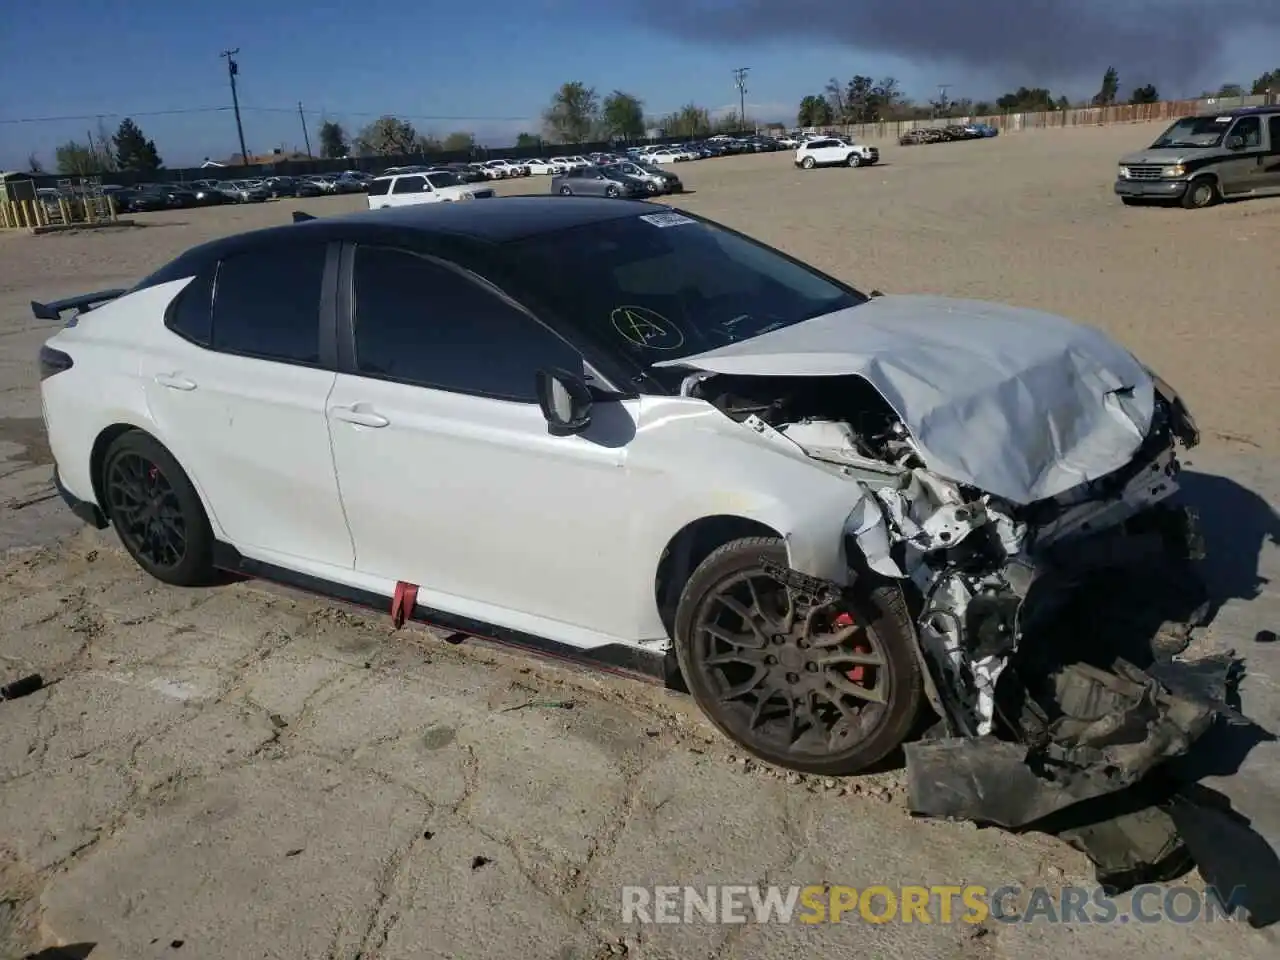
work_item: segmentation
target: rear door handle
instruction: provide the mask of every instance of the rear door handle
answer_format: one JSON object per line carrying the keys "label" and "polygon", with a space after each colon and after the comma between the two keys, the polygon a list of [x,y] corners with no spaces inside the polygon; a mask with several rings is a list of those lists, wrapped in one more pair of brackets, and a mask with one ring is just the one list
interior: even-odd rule
{"label": "rear door handle", "polygon": [[373,410],[367,403],[357,403],[347,406],[335,406],[330,408],[330,413],[335,419],[357,425],[375,428],[385,427],[390,423],[389,419]]}
{"label": "rear door handle", "polygon": [[155,377],[157,383],[168,388],[184,391],[190,391],[196,389],[197,385],[194,381],[175,373],[173,374],[160,374]]}

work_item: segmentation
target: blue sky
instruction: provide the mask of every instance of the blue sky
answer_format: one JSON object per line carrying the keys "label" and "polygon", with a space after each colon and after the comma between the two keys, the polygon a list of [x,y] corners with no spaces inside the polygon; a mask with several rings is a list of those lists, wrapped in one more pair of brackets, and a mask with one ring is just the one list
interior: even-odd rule
{"label": "blue sky", "polygon": [[[383,112],[406,116],[422,132],[474,131],[482,142],[502,146],[521,129],[537,130],[539,114],[560,82],[579,79],[604,93],[619,87],[641,97],[651,115],[666,113],[689,101],[714,109],[737,107],[731,69],[749,65],[748,114],[763,119],[793,121],[796,103],[833,76],[894,75],[917,100],[933,96],[938,83],[950,83],[950,96],[990,97],[1019,84],[1043,85],[1075,97],[1096,90],[1097,64],[1082,64],[1079,78],[1030,76],[1022,66],[983,69],[912,54],[909,42],[892,47],[894,55],[822,42],[823,30],[738,31],[731,42],[708,38],[706,29],[670,29],[624,12],[628,4],[582,0],[486,0],[477,4],[428,0],[325,0],[284,6],[237,0],[197,6],[147,0],[64,0],[55,4],[25,4],[0,30],[0,58],[7,82],[0,86],[0,120],[70,117],[78,119],[0,124],[0,168],[22,167],[32,150],[51,168],[55,145],[97,128],[96,114],[112,132],[123,113],[131,113],[173,168],[238,150],[231,111],[158,115],[160,111],[230,106],[226,69],[218,51],[240,46],[240,97],[250,152],[303,145],[296,103],[302,100],[313,142],[322,116],[338,120],[351,132]],[[1224,40],[1214,79],[1245,82],[1280,63],[1280,39],[1275,32],[1252,30]],[[1182,90],[1160,87],[1168,95],[1194,95],[1201,88],[1194,78],[1182,78]],[[739,0],[714,0],[715,14],[731,17]],[[673,0],[661,0],[649,8],[660,16]],[[740,0],[746,6],[767,4],[770,0]]]}

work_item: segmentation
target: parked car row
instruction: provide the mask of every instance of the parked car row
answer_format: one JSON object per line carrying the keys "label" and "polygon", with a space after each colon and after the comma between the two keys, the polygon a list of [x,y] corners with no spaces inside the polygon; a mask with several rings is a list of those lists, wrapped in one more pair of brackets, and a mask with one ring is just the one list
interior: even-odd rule
{"label": "parked car row", "polygon": [[918,128],[907,131],[899,137],[899,143],[904,146],[917,144],[947,142],[988,138],[998,136],[999,128],[983,123],[972,124],[956,124],[935,128]]}
{"label": "parked car row", "polygon": [[111,197],[119,212],[142,212],[167,209],[200,207],[232,203],[261,202],[280,197],[317,197],[322,195],[366,192],[373,176],[359,171],[346,171],[335,175],[275,176],[263,178],[224,180],[205,179],[181,183],[150,183],[131,186],[105,185],[102,193]]}

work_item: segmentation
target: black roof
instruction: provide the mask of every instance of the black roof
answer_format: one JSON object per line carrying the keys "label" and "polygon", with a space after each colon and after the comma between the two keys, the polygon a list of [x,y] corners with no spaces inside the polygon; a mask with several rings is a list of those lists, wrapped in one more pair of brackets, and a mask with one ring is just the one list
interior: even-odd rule
{"label": "black roof", "polygon": [[1228,116],[1237,117],[1251,115],[1267,115],[1275,113],[1280,113],[1280,104],[1270,105],[1246,107],[1239,107],[1234,109],[1221,111],[1214,113],[1206,113],[1205,116]]}
{"label": "black roof", "polygon": [[417,204],[366,211],[308,222],[308,226],[324,223],[358,225],[362,228],[374,224],[435,234],[450,234],[498,243],[593,223],[653,212],[654,205],[642,201],[545,195],[495,198],[453,203]]}
{"label": "black roof", "polygon": [[419,237],[459,238],[497,244],[589,224],[667,210],[666,206],[631,200],[546,195],[480,199],[462,202],[417,204],[362,211],[331,217],[319,217],[216,239],[188,250],[143,281],[143,287],[188,275],[205,265],[261,245],[270,245],[293,238],[318,241],[393,242],[398,238]]}

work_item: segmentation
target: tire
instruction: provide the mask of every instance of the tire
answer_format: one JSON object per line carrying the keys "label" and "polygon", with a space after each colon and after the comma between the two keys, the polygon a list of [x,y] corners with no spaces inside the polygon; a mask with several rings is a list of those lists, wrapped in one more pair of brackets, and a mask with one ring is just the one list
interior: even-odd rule
{"label": "tire", "polygon": [[656,195],[659,191],[658,185],[651,181],[645,183],[647,192],[652,195]]}
{"label": "tire", "polygon": [[[823,665],[816,664],[815,646],[786,639],[806,632],[803,617],[795,616],[790,633],[777,634],[765,620],[754,621],[764,632],[738,631],[738,636],[761,639],[761,647],[748,649],[721,640],[736,633],[719,620],[728,610],[729,619],[744,622],[721,598],[727,590],[741,591],[749,578],[752,587],[734,596],[786,598],[793,613],[799,610],[795,597],[760,569],[763,558],[787,567],[785,542],[776,538],[743,538],[721,546],[696,568],[682,591],[674,623],[675,650],[684,679],[699,706],[721,733],[764,762],[812,774],[836,776],[858,773],[884,759],[908,738],[924,701],[923,681],[914,645],[916,641],[904,599],[896,585],[866,589],[852,599],[847,610],[820,612],[816,619],[839,614],[819,635],[849,631],[849,642],[822,649]],[[878,703],[855,697],[861,705],[855,712],[846,711],[849,689],[875,693]],[[857,663],[853,657],[875,658],[876,665],[855,665],[851,671],[831,667],[834,654],[836,663]],[[809,725],[799,736],[792,735],[803,708]],[[804,688],[817,686],[827,692],[810,694]],[[833,691],[843,704],[824,699]],[[715,643],[725,643],[727,650],[717,652]],[[753,696],[752,703],[741,703],[742,696]],[[873,687],[858,686],[869,678]]]}
{"label": "tire", "polygon": [[1215,205],[1221,198],[1220,190],[1216,181],[1208,177],[1192,180],[1181,199],[1181,205],[1188,209],[1202,209]]}
{"label": "tire", "polygon": [[606,191],[606,196],[610,198],[617,198],[620,194],[618,188],[614,186],[609,186]]}
{"label": "tire", "polygon": [[816,163],[815,159],[810,156],[804,158],[801,162],[801,166],[803,169],[810,170],[815,167]]}
{"label": "tire", "polygon": [[856,168],[862,166],[862,159],[860,155],[856,153],[851,153],[846,162],[847,166],[851,168]]}
{"label": "tire", "polygon": [[1134,197],[1123,196],[1121,199],[1122,203],[1127,206],[1138,206],[1142,205],[1142,201],[1138,198]]}
{"label": "tire", "polygon": [[560,195],[567,196],[573,195],[570,187],[566,186],[562,186],[559,191]]}
{"label": "tire", "polygon": [[[101,483],[104,511],[113,524],[123,547],[143,570],[156,579],[175,586],[203,586],[214,582],[215,574],[212,559],[214,541],[208,518],[197,492],[180,465],[163,445],[141,430],[130,430],[112,442],[104,456]],[[164,526],[164,516],[149,521],[136,515],[131,519],[126,511],[139,498],[127,496],[125,480],[135,476],[142,493],[155,499],[140,511],[146,518],[162,507],[171,527],[181,528],[182,550],[170,559],[167,550],[159,550],[142,525],[149,523]]]}

